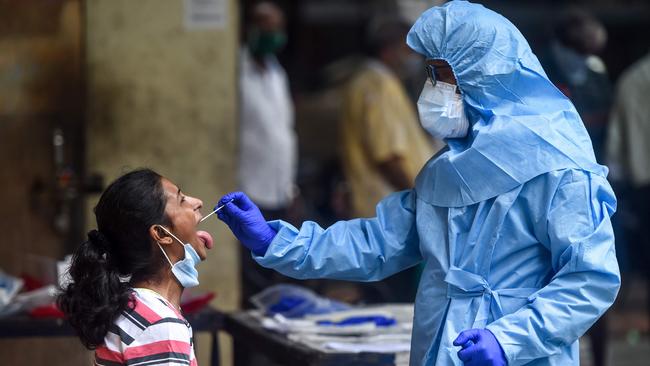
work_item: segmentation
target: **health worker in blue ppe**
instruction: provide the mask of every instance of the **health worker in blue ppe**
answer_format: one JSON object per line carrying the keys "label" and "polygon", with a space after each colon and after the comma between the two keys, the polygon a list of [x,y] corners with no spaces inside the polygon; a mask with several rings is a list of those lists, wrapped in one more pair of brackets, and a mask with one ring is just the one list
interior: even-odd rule
{"label": "health worker in blue ppe", "polygon": [[621,284],[610,217],[616,209],[616,199],[606,179],[607,168],[596,163],[588,134],[572,103],[550,82],[523,36],[508,20],[483,6],[464,1],[454,1],[424,12],[407,35],[407,45],[428,59],[428,79],[417,104],[424,128],[445,140],[448,148],[432,158],[420,171],[415,188],[389,195],[376,206],[376,217],[337,222],[325,229],[307,220],[299,229],[281,221],[266,222],[255,205],[243,193],[231,193],[222,198],[221,203],[233,199],[219,215],[260,264],[294,278],[326,278],[363,281],[376,281],[422,262],[424,267],[415,304],[410,365],[579,365],[579,338],[612,305]]}

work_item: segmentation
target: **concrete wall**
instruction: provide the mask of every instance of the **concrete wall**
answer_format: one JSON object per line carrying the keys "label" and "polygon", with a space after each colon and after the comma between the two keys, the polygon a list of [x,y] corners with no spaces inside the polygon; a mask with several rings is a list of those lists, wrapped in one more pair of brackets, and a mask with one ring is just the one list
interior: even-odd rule
{"label": "concrete wall", "polygon": [[0,247],[0,268],[7,272],[15,274],[25,271],[26,257],[30,254],[55,258],[63,255],[62,234],[55,231],[52,224],[55,210],[53,191],[55,175],[52,153],[52,132],[55,127],[72,127],[72,120],[78,119],[81,110],[76,103],[81,92],[80,5],[78,1],[71,0],[45,4],[38,4],[28,0],[18,6],[12,6],[6,2],[0,4],[0,165],[1,198],[0,213],[0,230],[3,234],[3,243]]}
{"label": "concrete wall", "polygon": [[[54,190],[55,172],[52,155],[52,132],[55,127],[62,127],[70,138],[70,132],[79,127],[81,109],[78,104],[81,87],[81,6],[78,0],[68,0],[45,2],[34,0],[0,1],[0,202],[0,231],[2,238],[0,249],[0,270],[16,275],[26,273],[35,276],[43,275],[38,264],[60,258],[64,253],[65,234],[54,229],[53,220],[57,210]],[[0,340],[0,365],[88,365],[90,361],[88,354],[77,339],[76,338]],[[70,162],[72,151],[68,149],[66,158]]]}
{"label": "concrete wall", "polygon": [[[187,193],[203,200],[206,213],[222,194],[235,186],[236,148],[236,97],[237,1],[228,1],[229,13],[225,28],[214,30],[187,30],[184,26],[184,0],[89,0],[86,5],[86,40],[88,107],[86,135],[86,171],[102,173],[108,183],[127,170],[139,167],[150,167],[172,180]],[[214,305],[225,310],[234,309],[238,302],[237,247],[233,237],[216,218],[204,223],[205,229],[214,235],[215,245],[207,261],[199,266],[201,289],[218,293]],[[209,346],[207,337],[199,337],[199,364],[206,364]],[[98,197],[94,196],[87,201],[88,224],[91,228],[95,221],[91,211]]]}

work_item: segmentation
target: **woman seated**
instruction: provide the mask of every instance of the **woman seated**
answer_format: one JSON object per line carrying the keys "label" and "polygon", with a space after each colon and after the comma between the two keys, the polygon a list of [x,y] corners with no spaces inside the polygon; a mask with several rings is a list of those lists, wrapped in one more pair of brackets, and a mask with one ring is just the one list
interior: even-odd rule
{"label": "woman seated", "polygon": [[88,232],[88,239],[75,252],[70,270],[73,282],[64,289],[57,302],[86,348],[95,350],[95,364],[100,365],[134,364],[179,365],[196,365],[191,326],[181,313],[180,300],[184,288],[198,286],[198,273],[194,266],[206,258],[207,250],[213,247],[212,237],[205,231],[196,231],[201,215],[202,201],[186,195],[174,183],[151,170],[143,169],[127,173],[110,184],[103,193],[95,209],[97,229]]}

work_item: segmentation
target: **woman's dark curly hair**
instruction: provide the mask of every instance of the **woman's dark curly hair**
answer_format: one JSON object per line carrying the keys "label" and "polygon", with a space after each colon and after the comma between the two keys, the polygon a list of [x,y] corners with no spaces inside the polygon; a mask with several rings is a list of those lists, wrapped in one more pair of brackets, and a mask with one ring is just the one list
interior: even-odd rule
{"label": "woman's dark curly hair", "polygon": [[94,210],[98,229],[88,232],[88,239],[74,253],[70,272],[72,283],[63,289],[57,300],[58,306],[64,313],[85,346],[91,350],[104,343],[104,338],[118,315],[129,307],[133,308],[131,284],[144,280],[155,278],[165,263],[159,251],[155,251],[149,235],[149,228],[156,224],[166,225],[170,223],[165,213],[166,200],[161,181],[163,177],[150,169],[139,169],[123,175],[107,187]]}

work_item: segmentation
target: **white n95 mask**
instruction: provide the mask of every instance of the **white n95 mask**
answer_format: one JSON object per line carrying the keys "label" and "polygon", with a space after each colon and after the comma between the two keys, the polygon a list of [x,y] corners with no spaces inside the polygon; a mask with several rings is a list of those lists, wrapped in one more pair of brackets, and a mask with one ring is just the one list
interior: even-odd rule
{"label": "white n95 mask", "polygon": [[435,137],[442,138],[461,138],[467,135],[469,128],[469,123],[464,108],[462,96],[456,93],[456,86],[445,82],[437,81],[435,87],[429,78],[427,79],[419,98],[417,105],[421,124],[426,131]]}

